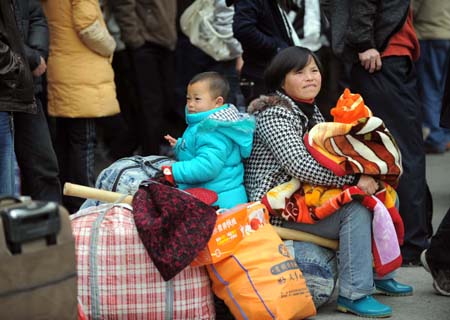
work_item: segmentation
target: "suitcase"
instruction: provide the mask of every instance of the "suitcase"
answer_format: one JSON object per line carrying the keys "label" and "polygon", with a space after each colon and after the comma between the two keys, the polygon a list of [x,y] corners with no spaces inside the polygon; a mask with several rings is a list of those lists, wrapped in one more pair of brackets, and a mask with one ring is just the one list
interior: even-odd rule
{"label": "suitcase", "polygon": [[66,209],[53,202],[37,201],[24,198],[11,198],[0,198],[0,319],[77,319],[77,280],[75,258],[75,245],[70,223],[69,215]]}
{"label": "suitcase", "polygon": [[[146,180],[153,177],[162,170],[162,166],[171,166],[175,161],[167,157],[153,155],[144,157],[136,155],[136,156],[123,158],[116,161],[106,168],[101,171],[96,180],[95,188],[105,190],[122,193],[128,195],[133,195],[137,190],[141,181]],[[97,201],[99,200],[88,199],[83,204],[80,209],[84,209],[91,206],[97,206],[103,202]]]}
{"label": "suitcase", "polygon": [[204,267],[187,267],[172,279],[165,282],[153,263],[140,239],[135,224],[131,207],[124,204],[105,204],[100,206],[84,209],[71,216],[73,232],[76,240],[76,251],[78,274],[78,294],[88,319],[133,319],[138,320],[179,319],[215,319],[215,312],[209,278]]}

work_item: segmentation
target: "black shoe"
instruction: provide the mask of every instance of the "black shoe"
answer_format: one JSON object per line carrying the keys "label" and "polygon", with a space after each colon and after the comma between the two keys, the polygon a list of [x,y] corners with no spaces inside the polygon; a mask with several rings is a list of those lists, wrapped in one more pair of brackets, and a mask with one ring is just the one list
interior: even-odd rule
{"label": "black shoe", "polygon": [[450,296],[450,270],[445,270],[432,268],[432,267],[427,260],[426,255],[427,250],[424,250],[421,255],[421,261],[425,270],[432,274],[433,280],[433,286],[437,293],[446,296]]}

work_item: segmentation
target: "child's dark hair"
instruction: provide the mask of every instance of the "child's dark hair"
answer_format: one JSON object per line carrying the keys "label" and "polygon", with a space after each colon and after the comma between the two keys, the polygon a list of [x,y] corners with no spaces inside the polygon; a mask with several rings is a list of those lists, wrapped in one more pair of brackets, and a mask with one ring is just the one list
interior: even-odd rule
{"label": "child's dark hair", "polygon": [[228,95],[230,89],[229,84],[226,78],[220,74],[216,72],[204,72],[196,75],[190,80],[189,85],[202,81],[207,81],[209,85],[209,89],[211,94],[214,98],[221,96],[223,97],[224,101],[227,99]]}
{"label": "child's dark hair", "polygon": [[302,69],[309,63],[311,58],[316,62],[320,73],[322,76],[322,66],[317,56],[313,52],[306,48],[300,47],[289,47],[280,51],[272,60],[266,69],[264,75],[264,79],[267,90],[271,92],[281,89],[286,75],[293,70],[297,71]]}

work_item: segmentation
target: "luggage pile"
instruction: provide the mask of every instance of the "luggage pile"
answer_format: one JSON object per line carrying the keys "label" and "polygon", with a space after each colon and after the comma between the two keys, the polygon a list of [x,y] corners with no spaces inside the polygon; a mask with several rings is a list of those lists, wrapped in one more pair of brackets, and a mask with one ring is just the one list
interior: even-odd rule
{"label": "luggage pile", "polygon": [[[213,294],[223,300],[235,319],[304,319],[316,314],[315,305],[299,266],[269,222],[267,209],[260,203],[244,204],[230,210],[216,213],[215,209],[194,196],[168,185],[155,178],[161,167],[173,161],[160,156],[136,157],[120,159],[102,171],[97,180],[95,191],[104,190],[118,192],[118,199],[128,194],[133,196],[132,206],[123,203],[101,202],[96,199],[87,199],[81,210],[69,217],[67,211],[53,203],[39,203],[31,200],[27,207],[20,203],[13,203],[11,208],[20,207],[22,215],[8,215],[12,205],[0,202],[0,232],[5,232],[0,241],[0,250],[2,274],[0,286],[0,318],[29,319],[85,319],[212,319],[216,317]],[[21,238],[16,230],[34,230],[29,237]],[[19,307],[26,298],[27,308]],[[15,220],[7,217],[23,217]],[[38,296],[33,290],[41,292]]]}

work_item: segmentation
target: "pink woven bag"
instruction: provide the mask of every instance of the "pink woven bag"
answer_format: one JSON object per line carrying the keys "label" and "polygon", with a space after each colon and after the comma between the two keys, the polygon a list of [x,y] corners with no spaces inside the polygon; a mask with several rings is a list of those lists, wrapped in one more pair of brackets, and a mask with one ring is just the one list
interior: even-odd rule
{"label": "pink woven bag", "polygon": [[176,276],[172,280],[165,282],[152,262],[141,241],[135,226],[131,207],[124,205],[115,205],[107,204],[96,207],[90,207],[71,216],[73,232],[76,242],[76,251],[78,278],[78,295],[89,319],[214,319],[215,314],[209,278],[204,267],[188,267]]}

